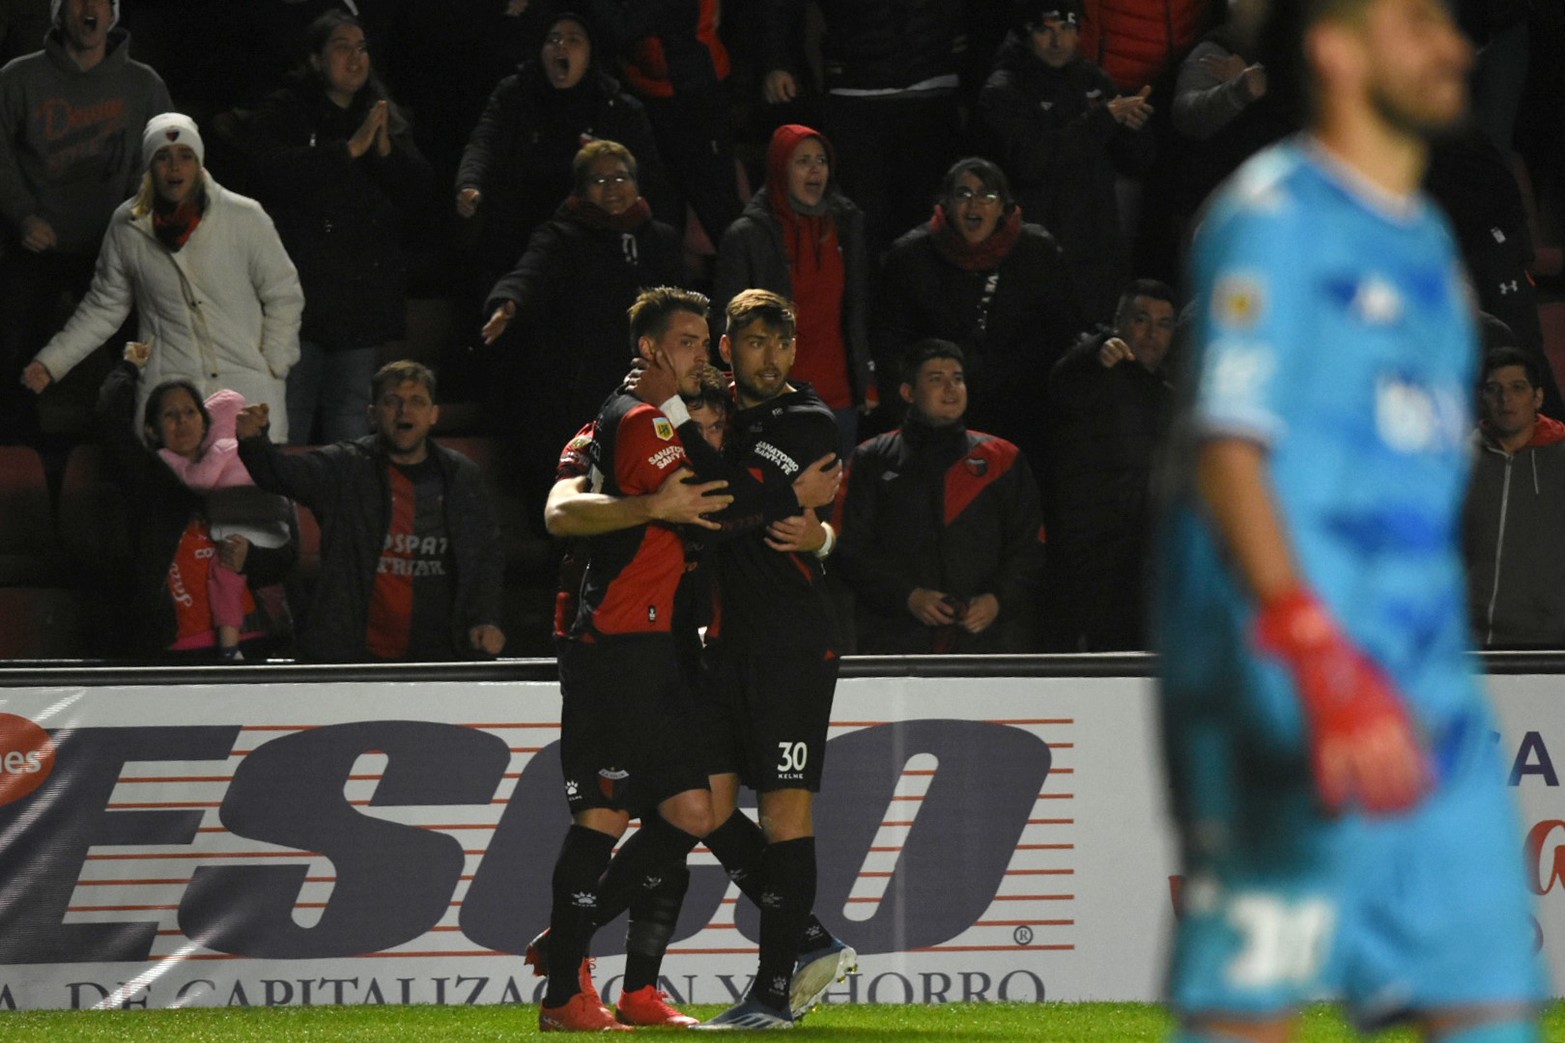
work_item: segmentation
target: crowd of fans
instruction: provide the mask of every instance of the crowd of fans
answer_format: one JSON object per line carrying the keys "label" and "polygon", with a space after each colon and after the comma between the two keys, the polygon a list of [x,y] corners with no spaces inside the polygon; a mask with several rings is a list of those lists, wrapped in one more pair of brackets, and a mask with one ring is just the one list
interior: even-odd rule
{"label": "crowd of fans", "polygon": [[[836,414],[848,473],[838,505],[834,576],[850,648],[861,652],[1102,651],[1140,648],[1152,474],[1177,384],[1180,254],[1205,195],[1247,157],[1296,126],[1297,104],[1213,0],[777,0],[640,3],[621,0],[2,0],[0,13],[0,442],[35,446],[56,469],[80,433],[50,429],[51,402],[97,401],[102,441],[133,511],[134,594],[147,630],[134,654],[297,654],[311,658],[444,657],[498,652],[498,596],[486,576],[480,610],[466,570],[504,571],[490,542],[537,538],[559,450],[622,379],[630,354],[625,311],[643,286],[684,286],[710,295],[714,347],[726,303],[746,288],[771,289],[797,305],[797,379],[809,382]],[[1437,149],[1428,189],[1450,215],[1487,322],[1485,370],[1478,497],[1525,452],[1539,499],[1525,518],[1551,532],[1549,456],[1564,407],[1544,352],[1526,170],[1557,171],[1562,137],[1544,115],[1561,95],[1559,12],[1477,0],[1456,5],[1479,53],[1472,130]],[[452,300],[459,326],[430,359],[446,399],[480,404],[466,431],[502,445],[526,532],[498,532],[473,470],[439,447],[434,371],[405,363],[410,298]],[[409,550],[406,591],[359,589],[348,606],[292,614],[276,586],[297,561],[299,530],[274,493],[323,507],[324,547],[362,557],[323,569],[339,602],[376,550],[371,533],[438,534],[440,550]],[[1542,584],[1498,555],[1474,580],[1474,616],[1488,644],[1565,646],[1565,584]],[[1476,502],[1473,545],[1518,542]],[[265,468],[264,492],[218,472],[241,458]],[[430,624],[428,597],[461,607],[462,626]],[[454,493],[482,516],[459,519],[435,505]],[[1537,392],[1530,425],[1498,411]],[[387,612],[408,614],[412,637],[388,638]]]}

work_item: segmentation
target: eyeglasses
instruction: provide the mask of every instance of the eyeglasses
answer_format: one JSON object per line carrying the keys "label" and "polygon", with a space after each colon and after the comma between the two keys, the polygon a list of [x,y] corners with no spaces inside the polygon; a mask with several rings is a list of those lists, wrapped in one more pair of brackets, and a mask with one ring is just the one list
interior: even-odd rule
{"label": "eyeglasses", "polygon": [[586,179],[589,186],[601,188],[611,183],[615,185],[622,185],[636,181],[634,175],[627,173],[618,173],[613,175],[607,175],[591,176]]}
{"label": "eyeglasses", "polygon": [[1001,198],[1000,193],[992,190],[976,191],[964,186],[953,189],[951,193],[952,199],[959,203],[976,202],[987,205],[991,205],[999,202]]}

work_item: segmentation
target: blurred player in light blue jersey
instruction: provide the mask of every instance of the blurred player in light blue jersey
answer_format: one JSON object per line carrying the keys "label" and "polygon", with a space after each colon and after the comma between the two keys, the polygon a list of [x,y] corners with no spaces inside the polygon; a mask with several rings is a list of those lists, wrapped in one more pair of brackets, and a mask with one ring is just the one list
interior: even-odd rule
{"label": "blurred player in light blue jersey", "polygon": [[1169,987],[1181,1017],[1179,1040],[1287,1040],[1295,1007],[1314,998],[1340,996],[1365,1027],[1406,1019],[1443,1043],[1520,1043],[1537,1039],[1535,1008],[1543,989],[1522,866],[1520,833],[1492,740],[1491,715],[1469,664],[1459,534],[1477,350],[1468,294],[1446,223],[1417,191],[1430,137],[1464,118],[1470,50],[1439,0],[1273,0],[1305,77],[1310,131],[1253,158],[1214,200],[1196,238],[1193,396],[1180,426],[1183,468],[1163,536],[1157,628],[1162,666],[1165,742],[1188,871]]}

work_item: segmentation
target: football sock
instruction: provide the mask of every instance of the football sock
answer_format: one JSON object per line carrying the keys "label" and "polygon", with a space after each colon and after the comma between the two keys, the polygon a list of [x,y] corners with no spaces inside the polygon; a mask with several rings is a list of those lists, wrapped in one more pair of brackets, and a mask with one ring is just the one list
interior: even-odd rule
{"label": "football sock", "polygon": [[642,826],[615,854],[597,887],[598,907],[594,912],[595,924],[606,923],[630,906],[638,893],[656,890],[673,867],[684,865],[687,855],[699,839],[671,825],[657,815],[649,815],[642,819]]}
{"label": "football sock", "polygon": [[663,957],[676,926],[682,902],[690,880],[688,868],[682,863],[663,874],[662,883],[655,888],[638,892],[631,901],[626,943],[627,954],[622,991],[628,993],[657,983]]}
{"label": "football sock", "polygon": [[[724,867],[730,878],[755,905],[760,908],[762,862],[767,846],[765,836],[760,827],[745,814],[736,809],[727,820],[704,839],[704,843]],[[829,944],[835,939],[812,912],[808,917],[798,951],[807,952]]]}
{"label": "football sock", "polygon": [[1541,1038],[1537,1025],[1531,1020],[1516,1020],[1501,1022],[1492,1022],[1433,1036],[1434,1043],[1538,1043]]}
{"label": "football sock", "polygon": [[789,1010],[789,987],[801,938],[814,900],[817,880],[814,836],[769,844],[765,850],[760,875],[763,890],[760,899],[760,963],[750,997],[782,1011]]}
{"label": "football sock", "polygon": [[609,863],[617,838],[573,823],[565,836],[552,876],[552,903],[548,947],[549,976],[544,1005],[558,1008],[580,991],[578,971],[594,929],[593,920],[598,902],[598,883]]}

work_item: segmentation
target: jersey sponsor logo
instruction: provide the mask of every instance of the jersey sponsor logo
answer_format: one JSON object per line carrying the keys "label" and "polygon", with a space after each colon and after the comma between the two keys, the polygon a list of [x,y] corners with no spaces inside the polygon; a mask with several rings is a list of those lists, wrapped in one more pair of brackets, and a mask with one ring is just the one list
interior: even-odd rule
{"label": "jersey sponsor logo", "polygon": [[1405,453],[1437,451],[1458,447],[1464,444],[1468,423],[1460,397],[1438,388],[1431,387],[1417,378],[1399,373],[1381,374],[1377,381],[1375,414],[1376,428],[1381,440],[1392,449]]}
{"label": "jersey sponsor logo", "polygon": [[378,560],[377,573],[399,576],[409,576],[414,578],[446,575],[443,559],[419,560],[400,557],[383,556]]}
{"label": "jersey sponsor logo", "polygon": [[383,550],[390,553],[405,554],[445,555],[448,538],[430,536],[420,537],[413,533],[399,532],[388,532],[384,542]]}
{"label": "jersey sponsor logo", "polygon": [[786,475],[792,475],[799,471],[799,464],[783,451],[770,443],[765,441],[758,441],[755,445],[753,450],[756,455],[778,467]]}
{"label": "jersey sponsor logo", "polygon": [[683,458],[683,449],[681,445],[676,444],[664,447],[648,458],[648,462],[655,468],[660,471]]}
{"label": "jersey sponsor logo", "polygon": [[675,436],[675,429],[671,421],[664,417],[658,417],[653,419],[653,431],[657,438],[664,441],[669,441]]}
{"label": "jersey sponsor logo", "polygon": [[1212,317],[1219,326],[1236,329],[1251,329],[1259,323],[1265,311],[1266,299],[1264,280],[1256,274],[1245,272],[1237,272],[1223,276],[1218,280],[1213,293]]}

